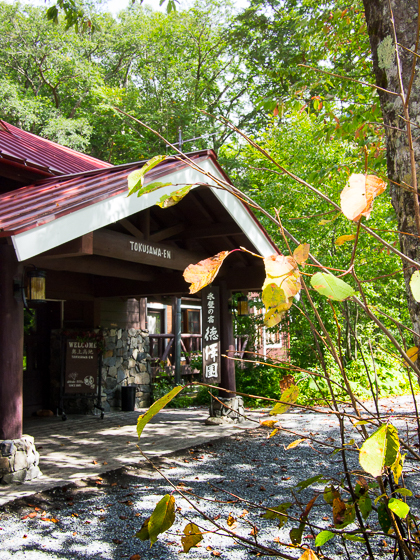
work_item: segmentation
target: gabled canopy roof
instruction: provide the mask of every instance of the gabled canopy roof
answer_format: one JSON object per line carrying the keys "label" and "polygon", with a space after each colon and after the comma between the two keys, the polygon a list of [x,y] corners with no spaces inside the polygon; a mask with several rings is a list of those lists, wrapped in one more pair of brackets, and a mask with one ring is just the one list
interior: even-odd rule
{"label": "gabled canopy roof", "polygon": [[73,150],[25,131],[5,122],[0,120],[0,162],[6,163],[11,162],[51,175],[60,175],[98,169],[111,168],[111,164]]}
{"label": "gabled canopy roof", "polygon": [[[143,166],[144,162],[126,165],[44,180],[34,185],[22,188],[0,196],[0,236],[11,236],[19,261],[26,260],[93,231],[109,226],[155,205],[163,194],[168,194],[175,189],[172,185],[138,198],[134,196],[127,197],[127,178],[130,172]],[[200,205],[208,206],[208,226],[223,229],[227,219],[233,219],[239,233],[250,241],[250,246],[263,256],[275,253],[277,249],[249,208],[229,192],[212,187],[204,189],[210,194],[204,196]],[[208,182],[206,177],[178,159],[172,158],[166,160],[147,174],[146,183],[157,180],[181,185]],[[226,176],[218,163],[214,151],[204,151],[189,155],[201,167],[215,176],[226,180]],[[194,198],[191,193],[180,204],[178,223],[183,211],[185,222],[197,229],[200,224],[193,206],[188,206],[188,197]],[[171,211],[158,209],[169,227]],[[208,241],[208,246],[201,245],[209,257],[212,253],[212,244]],[[181,239],[177,246],[183,246]]]}

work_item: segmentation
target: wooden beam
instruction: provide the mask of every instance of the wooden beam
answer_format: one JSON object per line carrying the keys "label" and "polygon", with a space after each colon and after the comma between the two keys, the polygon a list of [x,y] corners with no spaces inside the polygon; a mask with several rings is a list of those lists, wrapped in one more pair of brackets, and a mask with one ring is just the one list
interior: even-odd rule
{"label": "wooden beam", "polygon": [[142,265],[105,257],[92,255],[78,258],[45,258],[41,256],[31,259],[30,262],[39,268],[61,271],[76,272],[100,276],[125,278],[140,281],[152,281],[155,276],[152,268]]}
{"label": "wooden beam", "polygon": [[47,259],[51,258],[55,259],[58,257],[79,257],[85,255],[93,255],[93,232],[74,239],[50,250],[40,254],[41,257]]}
{"label": "wooden beam", "polygon": [[95,281],[95,297],[146,297],[164,295],[174,295],[183,296],[188,294],[188,285],[183,278],[182,273],[177,271],[172,273],[165,273],[160,275],[152,282],[135,282],[131,280],[119,279],[120,278],[107,279],[98,277]]}
{"label": "wooden beam", "polygon": [[198,262],[209,255],[199,254],[183,250],[172,246],[140,241],[136,238],[106,229],[102,229],[94,232],[93,237],[93,254],[133,262],[142,263],[154,266],[178,270],[184,270],[189,264]]}
{"label": "wooden beam", "polygon": [[131,223],[128,219],[124,218],[117,223],[119,223],[130,233],[135,237],[139,239],[144,239],[144,235],[135,225]]}
{"label": "wooden beam", "polygon": [[193,238],[197,239],[212,238],[227,236],[232,235],[245,235],[245,234],[236,223],[216,223],[211,225],[203,227],[197,228],[190,228],[186,230],[179,235],[175,235],[174,239],[178,239]]}
{"label": "wooden beam", "polygon": [[151,235],[150,236],[150,241],[154,242],[158,242],[182,232],[185,230],[185,224],[176,224],[176,225],[166,228],[155,233]]}
{"label": "wooden beam", "polygon": [[[180,270],[170,273],[157,274],[153,282],[135,282],[118,278],[110,279],[97,278],[95,281],[95,293],[96,297],[142,297],[166,295],[189,296],[189,285],[184,279]],[[264,266],[254,266],[231,268],[223,270],[223,265],[218,277],[226,281],[227,289],[233,291],[238,291],[249,290],[256,291],[261,290],[265,276]]]}

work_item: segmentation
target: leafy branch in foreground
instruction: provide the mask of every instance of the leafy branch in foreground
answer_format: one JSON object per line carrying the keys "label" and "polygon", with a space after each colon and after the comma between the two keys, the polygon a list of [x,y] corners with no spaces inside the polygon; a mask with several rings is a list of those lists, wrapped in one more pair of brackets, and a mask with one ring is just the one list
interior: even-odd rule
{"label": "leafy branch in foreground", "polygon": [[[366,232],[387,245],[382,238],[364,225],[363,220],[371,214],[374,198],[384,192],[386,184],[380,177],[367,174],[352,174],[342,190],[340,207],[310,185],[286,170],[266,151],[232,125],[252,147],[265,157],[283,173],[306,186],[357,225],[356,233],[342,242],[353,242],[349,266],[340,276],[334,275],[310,253],[308,243],[300,244],[282,225],[279,214],[276,219],[237,188],[215,177],[185,156],[186,163],[207,177],[208,186],[224,189],[256,208],[277,227],[289,251],[290,255],[274,254],[264,258],[266,278],[262,287],[262,302],[265,308],[264,323],[269,328],[277,326],[294,304],[309,323],[322,373],[307,371],[315,383],[323,382],[329,411],[338,419],[340,435],[339,443],[319,441],[313,434],[305,435],[283,428],[275,418],[262,421],[260,429],[269,429],[268,438],[276,438],[281,432],[292,433],[298,437],[284,450],[289,453],[300,445],[317,445],[318,451],[324,447],[340,457],[342,472],[334,478],[322,472],[297,483],[292,492],[293,500],[266,508],[247,500],[256,511],[263,511],[265,517],[283,525],[289,521],[292,526],[289,532],[290,543],[281,543],[281,547],[302,548],[303,532],[307,526],[315,534],[315,545],[321,548],[334,538],[350,541],[363,548],[371,560],[375,558],[373,539],[379,537],[391,542],[400,558],[412,559],[420,549],[417,519],[407,501],[413,494],[406,488],[403,474],[406,454],[417,460],[420,456],[412,447],[409,434],[404,442],[388,416],[380,412],[377,393],[366,368],[370,392],[375,405],[373,412],[358,399],[354,392],[343,355],[343,326],[353,333],[360,347],[360,343],[343,306],[351,302],[366,314],[367,319],[386,336],[394,351],[406,365],[408,374],[420,375],[417,363],[418,347],[408,344],[401,330],[398,335],[378,318],[368,300],[367,289],[363,287],[357,271],[359,266],[358,257],[361,233]],[[189,266],[184,273],[185,279],[191,283],[190,292],[195,293],[214,280],[222,264],[231,251],[222,251],[216,255]],[[292,407],[298,407],[299,388],[295,383],[285,390],[270,412],[270,417],[282,414]],[[333,526],[327,529],[313,518],[314,505],[320,494],[320,484],[324,501],[331,507]],[[182,389],[178,386],[164,400],[160,399],[139,421],[140,433],[150,418],[171,400]],[[253,549],[285,558],[292,558],[280,548],[268,547],[262,543],[255,528]],[[218,524],[197,507],[193,507],[206,521],[248,547],[250,541]],[[137,182],[133,187],[144,188],[143,180],[150,167],[149,161],[145,167],[137,172]],[[413,294],[419,295],[420,276],[416,272],[412,275],[411,288]],[[304,505],[297,496],[303,489],[314,494]],[[357,454],[362,471],[353,470],[349,458]],[[343,393],[354,413],[344,412],[340,398]],[[322,270],[308,274],[305,264],[310,260]],[[183,535],[198,537],[197,530],[190,526]],[[329,307],[329,314],[320,315],[320,307],[326,302]],[[419,264],[402,254],[405,260],[417,270]],[[302,558],[316,557],[314,552],[305,550]],[[147,537],[150,520],[146,520],[143,536]],[[297,245],[292,253],[288,239]],[[353,285],[341,279],[348,274]],[[353,423],[351,427],[344,421],[351,416]],[[303,276],[310,276],[310,290]],[[189,499],[171,483],[183,499]],[[289,368],[294,371],[300,367],[290,364]],[[176,190],[168,195],[176,198]],[[293,303],[299,294],[300,303]],[[367,431],[373,425],[373,434]],[[201,535],[203,529],[196,523]],[[408,454],[401,453],[404,446]],[[197,500],[206,499],[196,495]]]}

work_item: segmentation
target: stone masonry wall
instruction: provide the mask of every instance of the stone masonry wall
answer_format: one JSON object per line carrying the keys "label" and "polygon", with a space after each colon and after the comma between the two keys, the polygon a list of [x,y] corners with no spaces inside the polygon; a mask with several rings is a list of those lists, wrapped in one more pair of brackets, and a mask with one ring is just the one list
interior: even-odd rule
{"label": "stone masonry wall", "polygon": [[37,478],[42,474],[39,468],[39,454],[36,450],[33,436],[23,435],[20,439],[10,440],[5,440],[0,442],[0,482],[3,484],[20,483]]}
{"label": "stone masonry wall", "polygon": [[151,381],[149,361],[149,345],[148,332],[133,328],[127,329],[109,328],[102,331],[104,336],[105,346],[102,369],[102,405],[106,411],[121,410],[121,385],[136,385],[136,408],[147,407],[151,405]]}
{"label": "stone masonry wall", "polygon": [[[121,386],[128,385],[136,385],[136,393],[135,408],[149,407],[151,403],[151,385],[149,344],[148,331],[132,328],[115,328],[94,329],[96,333],[102,332],[105,346],[102,361],[102,381],[101,402],[105,412],[121,411]],[[53,397],[57,407],[59,400],[60,360],[60,338],[62,331],[54,330],[51,336],[51,378]],[[93,412],[94,398],[76,396],[74,399],[65,399],[66,413],[82,413]],[[66,328],[65,334],[70,337],[73,331]]]}

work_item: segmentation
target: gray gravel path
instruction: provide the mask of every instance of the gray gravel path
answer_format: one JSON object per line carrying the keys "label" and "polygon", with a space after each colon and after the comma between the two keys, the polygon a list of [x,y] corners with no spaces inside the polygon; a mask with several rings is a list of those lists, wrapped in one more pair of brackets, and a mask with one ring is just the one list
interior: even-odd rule
{"label": "gray gravel path", "polygon": [[[133,537],[162,495],[173,492],[171,486],[144,461],[137,467],[131,466],[12,502],[0,509],[0,560],[19,559],[95,559],[118,560],[138,554],[141,559],[179,559],[181,532],[188,521],[193,521],[203,528],[212,529],[211,525],[199,517],[190,504],[175,493],[177,512],[176,521],[170,531],[160,536],[154,547]],[[256,526],[258,541],[267,546],[275,546],[296,558],[300,556],[299,551],[282,548],[280,542],[289,542],[289,530],[298,523],[287,522],[280,530],[275,521],[261,518],[261,512],[249,504],[235,499],[224,490],[262,506],[273,507],[282,502],[293,501],[292,491],[304,507],[314,495],[323,491],[324,484],[316,484],[299,493],[296,483],[317,474],[340,478],[342,466],[338,455],[330,456],[331,449],[319,443],[312,446],[305,442],[290,450],[284,448],[298,437],[282,432],[267,440],[268,428],[238,430],[237,434],[163,457],[154,457],[153,461],[194,503],[225,528],[230,513],[237,520],[236,533],[252,540]],[[335,419],[317,414],[292,413],[281,416],[282,427],[306,435],[312,433],[316,439],[326,444],[338,443],[338,425]],[[199,548],[192,548],[188,555],[194,559],[217,557],[236,560],[254,559],[256,553],[219,534],[207,533]],[[321,549],[330,558],[363,558],[363,548],[358,543],[346,542],[347,553],[341,541],[335,538]],[[405,482],[415,496],[407,500],[413,512],[417,511],[420,491],[418,463],[407,460]],[[319,495],[310,516],[320,527],[328,528],[332,522],[332,509]],[[391,559],[390,543],[376,537],[372,541],[376,557]],[[413,438],[415,426],[412,421],[393,417],[393,424]],[[306,527],[303,542],[314,548],[314,540],[310,530]],[[349,453],[349,469],[359,469],[356,453]],[[294,505],[290,512],[298,517],[302,511]],[[354,431],[347,436],[360,442],[360,436]]]}

